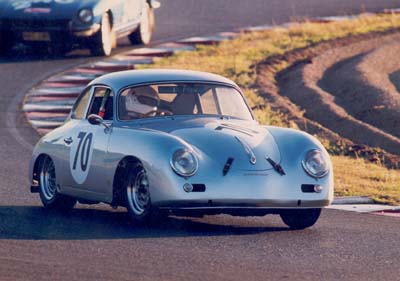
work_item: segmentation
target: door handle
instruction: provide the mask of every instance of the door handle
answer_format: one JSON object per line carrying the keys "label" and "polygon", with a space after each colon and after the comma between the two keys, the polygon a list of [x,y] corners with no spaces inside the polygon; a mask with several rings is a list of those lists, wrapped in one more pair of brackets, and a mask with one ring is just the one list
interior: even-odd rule
{"label": "door handle", "polygon": [[68,137],[70,138],[65,138],[64,141],[67,145],[71,144],[73,141],[72,137]]}

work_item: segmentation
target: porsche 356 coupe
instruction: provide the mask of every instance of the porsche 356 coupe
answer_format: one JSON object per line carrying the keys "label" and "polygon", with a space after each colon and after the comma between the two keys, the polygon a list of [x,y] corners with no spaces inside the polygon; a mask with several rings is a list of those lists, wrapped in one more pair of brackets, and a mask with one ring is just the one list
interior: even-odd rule
{"label": "porsche 356 coupe", "polygon": [[0,54],[8,52],[16,42],[22,42],[27,45],[36,46],[46,50],[44,46],[49,47],[52,52],[62,54],[76,47],[82,47],[89,48],[93,55],[107,56],[111,54],[112,49],[116,44],[116,38],[127,36],[132,44],[146,44],[150,42],[154,27],[154,9],[160,7],[160,2],[153,0],[87,0],[83,1],[77,0],[0,0]]}
{"label": "porsche 356 coupe", "polygon": [[44,136],[35,147],[30,167],[31,192],[39,192],[42,203],[48,208],[72,208],[77,201],[84,203],[107,203],[114,207],[121,206],[126,207],[133,221],[141,222],[160,214],[198,216],[216,214],[228,214],[240,216],[263,216],[267,214],[279,214],[284,222],[291,228],[300,229],[312,226],[318,220],[322,208],[330,204],[333,198],[333,170],[328,153],[314,137],[298,130],[261,125],[256,121],[239,87],[233,82],[223,77],[208,73],[178,70],[133,70],[104,75],[91,82],[77,100],[68,118],[63,125]]}

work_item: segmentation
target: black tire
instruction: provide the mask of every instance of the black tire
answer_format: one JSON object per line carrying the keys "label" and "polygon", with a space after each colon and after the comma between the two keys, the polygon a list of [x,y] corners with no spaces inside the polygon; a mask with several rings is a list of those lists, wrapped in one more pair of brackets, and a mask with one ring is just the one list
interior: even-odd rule
{"label": "black tire", "polygon": [[39,190],[40,198],[44,207],[48,209],[58,209],[63,210],[72,209],[75,205],[77,201],[76,199],[62,195],[57,192],[56,183],[56,176],[54,164],[49,156],[44,156],[41,160],[39,174]]}
{"label": "black tire", "polygon": [[146,45],[150,43],[154,30],[155,23],[154,14],[154,9],[150,7],[148,3],[145,3],[144,9],[143,9],[140,23],[137,29],[131,33],[128,37],[132,45],[141,44]]}
{"label": "black tire", "polygon": [[283,222],[291,229],[304,229],[312,226],[316,223],[319,218],[321,213],[321,209],[300,209],[296,210],[287,210],[283,211],[280,215]]}
{"label": "black tire", "polygon": [[114,43],[114,35],[113,35],[111,23],[110,18],[108,13],[104,13],[101,20],[101,27],[98,33],[94,35],[91,44],[90,48],[92,55],[97,56],[109,56],[111,55]]}
{"label": "black tire", "polygon": [[124,191],[125,204],[130,218],[133,223],[139,223],[139,224],[152,222],[155,213],[152,207],[151,202],[149,186],[147,174],[142,164],[138,162],[133,162],[128,164],[125,175],[124,186],[123,185]]}

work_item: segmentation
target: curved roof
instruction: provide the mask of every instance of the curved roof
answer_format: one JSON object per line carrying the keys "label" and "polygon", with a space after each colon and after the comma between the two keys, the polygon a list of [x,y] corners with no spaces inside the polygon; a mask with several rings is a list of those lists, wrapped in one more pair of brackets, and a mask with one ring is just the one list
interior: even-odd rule
{"label": "curved roof", "polygon": [[115,89],[113,90],[118,90],[124,87],[131,85],[146,83],[153,83],[173,81],[207,82],[214,82],[227,84],[238,87],[233,81],[219,75],[205,72],[185,70],[167,69],[150,69],[148,70],[133,70],[110,73],[97,78],[90,83],[90,85],[97,84],[105,84]]}

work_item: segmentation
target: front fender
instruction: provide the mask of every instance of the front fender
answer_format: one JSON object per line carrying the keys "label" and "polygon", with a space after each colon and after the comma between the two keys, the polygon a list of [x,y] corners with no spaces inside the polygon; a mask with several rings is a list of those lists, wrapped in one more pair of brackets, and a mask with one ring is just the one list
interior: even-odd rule
{"label": "front fender", "polygon": [[[321,143],[314,137],[304,132],[297,130],[285,128],[269,126],[266,126],[274,138],[279,148],[281,155],[281,165],[289,177],[296,178],[299,182],[313,184],[320,184],[328,187],[328,191],[330,200],[333,200],[333,167],[328,153]],[[329,170],[328,174],[324,177],[320,179],[316,179],[308,175],[304,170],[301,163],[308,151],[314,149],[318,149],[322,151],[328,160]]]}
{"label": "front fender", "polygon": [[160,186],[160,179],[166,179],[175,175],[170,166],[170,159],[172,155],[177,149],[184,148],[194,149],[187,143],[181,139],[172,135],[155,130],[151,130],[114,127],[108,148],[109,174],[109,178],[113,178],[119,163],[123,159],[128,156],[134,157],[141,161],[141,162],[148,173],[150,184],[152,186]]}

